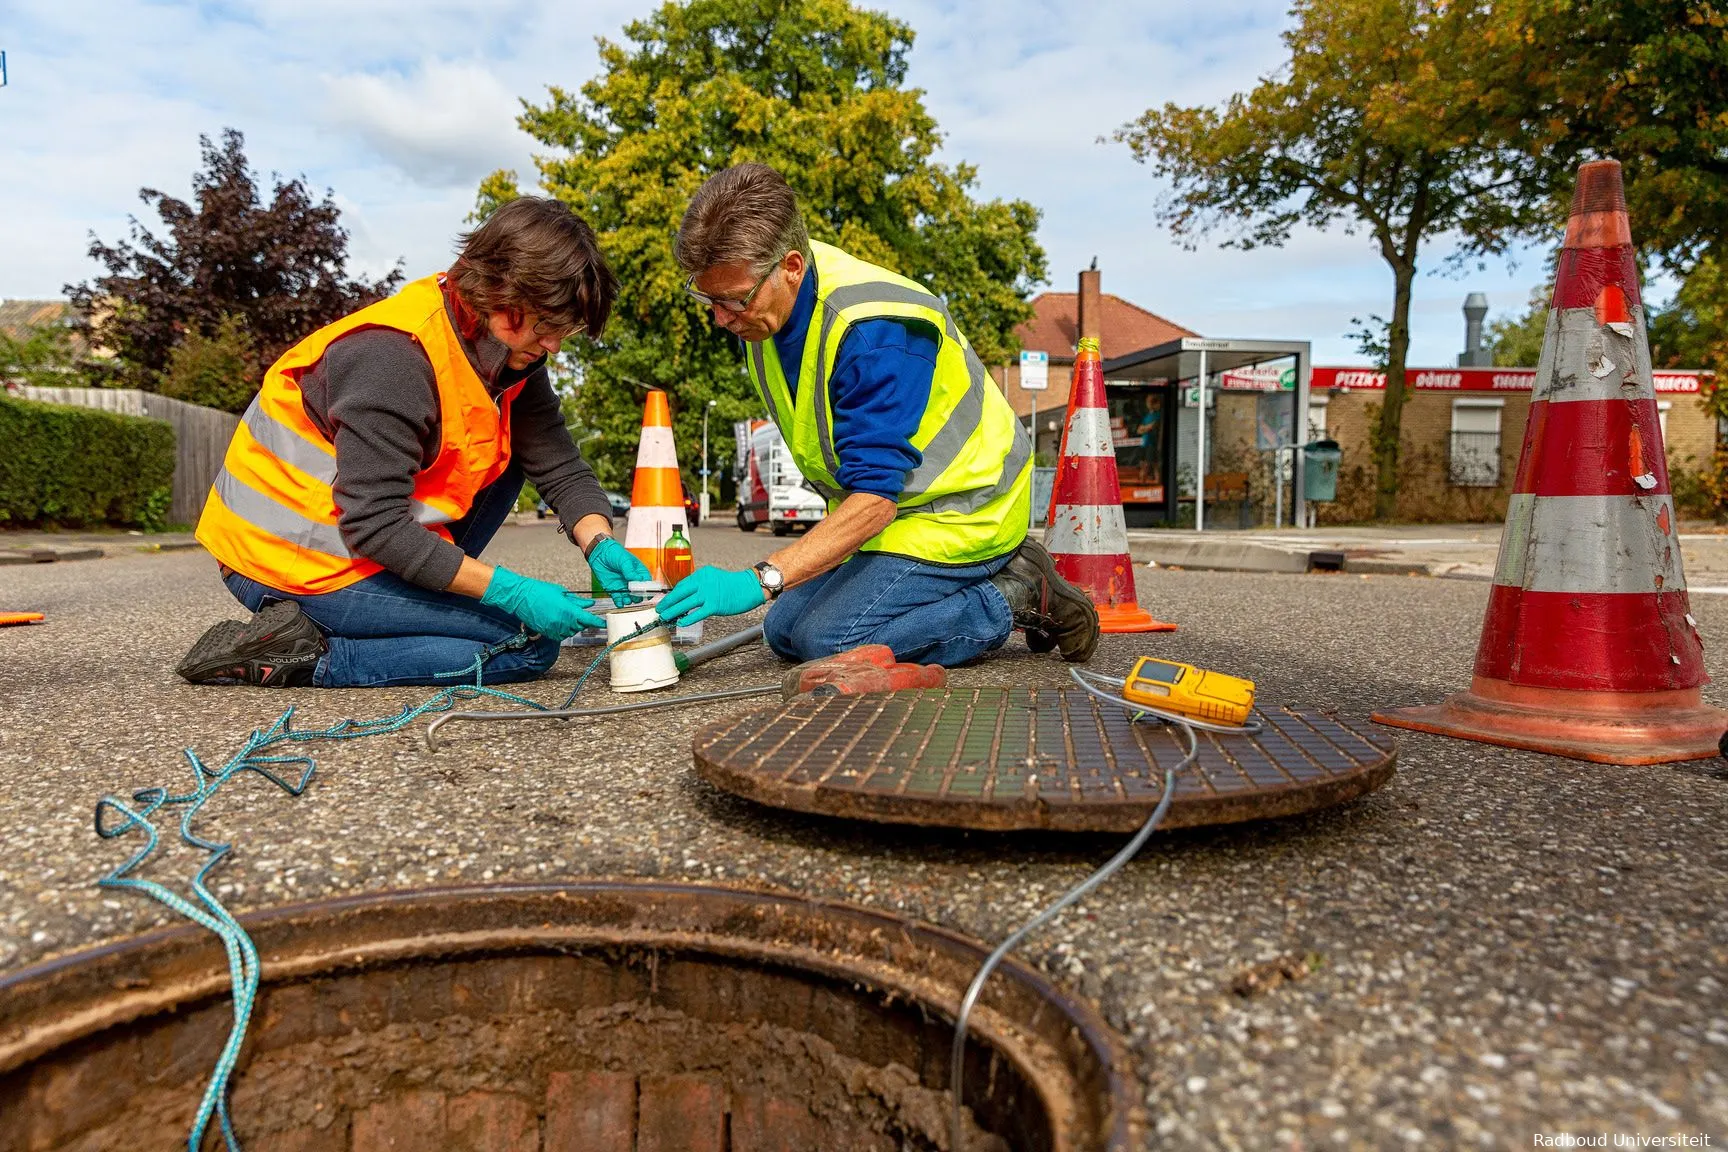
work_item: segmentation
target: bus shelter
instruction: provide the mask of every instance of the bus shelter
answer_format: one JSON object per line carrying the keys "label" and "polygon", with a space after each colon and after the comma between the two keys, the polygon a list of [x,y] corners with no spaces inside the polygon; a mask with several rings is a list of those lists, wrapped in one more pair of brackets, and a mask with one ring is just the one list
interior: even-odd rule
{"label": "bus shelter", "polygon": [[1290,522],[1299,525],[1307,523],[1300,446],[1306,428],[1312,367],[1310,342],[1186,337],[1107,360],[1103,365],[1107,395],[1139,394],[1143,399],[1141,422],[1136,426],[1130,416],[1121,421],[1129,442],[1139,428],[1161,440],[1143,468],[1158,473],[1155,486],[1151,475],[1142,475],[1147,484],[1137,490],[1124,480],[1125,498],[1130,492],[1157,493],[1165,524],[1177,524],[1182,485],[1178,461],[1189,453],[1182,441],[1181,414],[1185,405],[1194,407],[1192,454],[1195,529],[1205,529],[1209,403],[1222,391],[1252,391],[1261,393],[1259,448],[1274,452],[1274,469],[1281,474],[1283,452],[1291,455]]}

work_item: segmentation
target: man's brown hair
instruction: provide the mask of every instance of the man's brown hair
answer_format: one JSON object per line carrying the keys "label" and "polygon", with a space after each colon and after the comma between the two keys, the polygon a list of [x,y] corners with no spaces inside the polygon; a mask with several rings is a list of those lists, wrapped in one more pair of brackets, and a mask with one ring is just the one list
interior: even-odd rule
{"label": "man's brown hair", "polygon": [[461,300],[478,314],[515,313],[517,318],[530,313],[553,324],[575,326],[594,338],[599,338],[618,292],[618,282],[601,251],[592,228],[564,203],[547,197],[524,196],[498,207],[479,227],[460,237],[458,257],[448,276]]}
{"label": "man's brown hair", "polygon": [[709,178],[696,193],[684,214],[675,243],[674,255],[683,270],[696,276],[722,264],[743,263],[760,276],[791,250],[801,251],[807,260],[811,257],[809,237],[794,195],[781,174],[766,164],[752,162],[736,165]]}

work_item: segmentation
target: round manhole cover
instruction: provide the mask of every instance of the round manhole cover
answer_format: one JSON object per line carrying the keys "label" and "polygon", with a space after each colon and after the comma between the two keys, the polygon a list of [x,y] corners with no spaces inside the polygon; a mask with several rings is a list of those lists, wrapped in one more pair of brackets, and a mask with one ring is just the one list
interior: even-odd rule
{"label": "round manhole cover", "polygon": [[[247,1149],[533,1152],[846,1150],[900,1152],[948,1148],[948,1059],[954,1008],[987,948],[934,927],[855,907],[775,895],[697,886],[623,882],[446,890],[366,896],[262,912],[242,919],[262,954],[262,985],[231,1093],[236,1130]],[[0,1149],[181,1148],[233,1016],[223,950],[212,938],[179,927],[42,964],[0,982]],[[1012,962],[995,975],[973,1017],[965,1083],[973,1150],[1129,1151],[1145,1139],[1131,1059],[1092,1009]]]}
{"label": "round manhole cover", "polygon": [[[877,821],[992,829],[1044,829],[1134,832],[1161,799],[1165,766],[1180,761],[1186,747],[1170,727],[1132,722],[1124,710],[1099,703],[1078,689],[1018,687],[934,690],[858,696],[807,697],[705,726],[696,735],[693,752],[698,773],[722,789],[771,806]],[[1199,757],[1177,780],[1175,795],[1162,827],[1177,828],[1291,815],[1344,802],[1382,786],[1394,772],[1396,746],[1392,738],[1366,724],[1315,711],[1257,710],[1263,731],[1251,736],[1199,733]]]}

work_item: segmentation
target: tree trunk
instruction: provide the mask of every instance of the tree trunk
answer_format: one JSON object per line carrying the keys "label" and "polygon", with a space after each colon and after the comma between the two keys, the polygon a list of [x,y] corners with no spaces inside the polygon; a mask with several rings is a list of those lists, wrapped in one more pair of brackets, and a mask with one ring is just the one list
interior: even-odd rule
{"label": "tree trunk", "polygon": [[1414,261],[1392,262],[1395,282],[1394,302],[1388,335],[1387,377],[1378,430],[1374,443],[1377,479],[1374,516],[1378,520],[1390,519],[1396,515],[1399,474],[1402,411],[1406,393],[1406,367],[1409,345],[1409,318],[1415,269]]}

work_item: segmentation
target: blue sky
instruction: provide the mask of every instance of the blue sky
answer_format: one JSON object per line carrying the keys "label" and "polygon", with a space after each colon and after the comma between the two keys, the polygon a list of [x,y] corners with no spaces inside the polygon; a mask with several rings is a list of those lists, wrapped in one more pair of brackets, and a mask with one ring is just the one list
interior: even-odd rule
{"label": "blue sky", "polygon": [[[11,84],[0,91],[0,297],[48,297],[97,271],[85,255],[91,231],[109,242],[122,237],[143,185],[184,197],[198,162],[198,136],[238,127],[256,169],[305,176],[315,188],[333,188],[350,231],[353,267],[375,275],[402,259],[410,276],[443,267],[481,176],[501,165],[529,174],[535,145],[513,125],[520,97],[540,102],[549,84],[572,89],[597,71],[596,36],[618,38],[626,21],[650,11],[648,0],[494,0],[257,0],[251,3],[114,0],[0,0],[0,48],[7,50]],[[1053,289],[1072,290],[1076,272],[1097,256],[1107,290],[1211,336],[1311,339],[1320,363],[1355,363],[1350,319],[1389,311],[1390,275],[1363,235],[1299,232],[1284,249],[1238,253],[1206,240],[1186,252],[1151,217],[1161,189],[1110,134],[1150,105],[1218,102],[1278,66],[1284,0],[1105,0],[1085,7],[1021,0],[961,4],[914,0],[877,0],[919,33],[909,72],[946,136],[944,159],[975,164],[984,196],[1027,199],[1039,206]],[[1528,254],[1513,267],[1498,261],[1463,278],[1423,274],[1416,287],[1413,363],[1451,364],[1462,344],[1461,302],[1468,290],[1487,292],[1494,315],[1519,311],[1542,270],[1540,254]],[[1447,248],[1442,240],[1425,262],[1436,269]]]}

